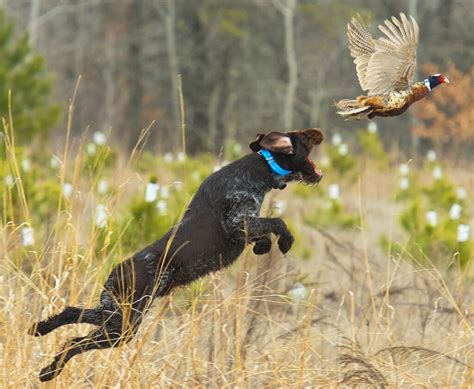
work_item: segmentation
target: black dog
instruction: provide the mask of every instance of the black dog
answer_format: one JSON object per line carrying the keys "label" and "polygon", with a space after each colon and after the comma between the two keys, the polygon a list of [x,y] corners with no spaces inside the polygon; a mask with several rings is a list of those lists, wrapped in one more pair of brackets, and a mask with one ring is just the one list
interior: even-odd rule
{"label": "black dog", "polygon": [[51,364],[41,370],[40,381],[47,381],[56,377],[73,356],[89,350],[116,347],[131,340],[154,298],[166,295],[175,287],[186,284],[229,265],[237,259],[248,243],[255,243],[253,250],[257,255],[269,252],[271,245],[270,234],[278,236],[278,246],[282,253],[288,252],[294,240],[285,223],[280,218],[260,218],[259,213],[264,197],[272,188],[283,189],[289,181],[299,181],[315,185],[321,180],[322,174],[308,157],[313,146],[322,143],[323,135],[317,128],[283,133],[273,132],[266,135],[258,135],[257,140],[250,144],[253,153],[241,158],[209,176],[199,188],[180,222],[160,239],[117,266],[109,275],[97,306],[91,309],[76,307],[67,307],[62,312],[34,325],[29,333],[36,336],[44,335],[63,325],[75,323],[87,323],[99,326],[86,336],[69,339]]}

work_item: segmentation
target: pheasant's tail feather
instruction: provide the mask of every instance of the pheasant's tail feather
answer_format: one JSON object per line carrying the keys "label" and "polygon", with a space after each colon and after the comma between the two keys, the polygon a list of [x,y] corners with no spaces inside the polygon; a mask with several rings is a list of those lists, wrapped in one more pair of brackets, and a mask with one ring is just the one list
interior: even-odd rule
{"label": "pheasant's tail feather", "polygon": [[347,99],[343,99],[335,103],[337,109],[337,113],[341,116],[346,120],[355,120],[368,119],[368,117],[373,111],[371,106],[367,106],[362,104],[356,100]]}

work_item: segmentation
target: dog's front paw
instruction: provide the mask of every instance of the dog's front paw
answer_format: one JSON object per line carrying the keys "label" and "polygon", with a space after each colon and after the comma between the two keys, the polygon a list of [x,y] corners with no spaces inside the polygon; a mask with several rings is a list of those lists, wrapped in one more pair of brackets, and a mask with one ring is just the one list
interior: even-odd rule
{"label": "dog's front paw", "polygon": [[290,250],[294,242],[294,237],[289,232],[286,234],[279,237],[278,244],[279,248],[282,253],[285,254]]}
{"label": "dog's front paw", "polygon": [[256,255],[260,255],[267,254],[271,249],[271,245],[272,243],[270,237],[266,236],[264,236],[256,241],[254,247],[253,246],[253,251]]}

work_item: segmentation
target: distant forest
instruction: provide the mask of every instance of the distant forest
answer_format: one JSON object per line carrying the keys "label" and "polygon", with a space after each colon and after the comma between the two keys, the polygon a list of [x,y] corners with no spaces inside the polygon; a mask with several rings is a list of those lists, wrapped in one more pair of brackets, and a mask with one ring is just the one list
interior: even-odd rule
{"label": "distant forest", "polygon": [[[74,130],[79,135],[88,126],[94,131],[108,131],[112,128],[111,137],[128,147],[135,143],[142,128],[155,120],[149,145],[159,151],[179,148],[181,136],[179,85],[178,75],[181,75],[188,149],[192,153],[210,151],[216,154],[230,139],[246,143],[262,130],[322,127],[327,134],[367,126],[366,122],[345,122],[335,115],[333,104],[338,98],[362,95],[347,46],[346,24],[357,12],[366,17],[373,35],[380,36],[377,26],[385,19],[403,12],[414,16],[420,27],[417,80],[427,76],[427,69],[445,73],[451,79],[448,69],[455,69],[460,75],[471,74],[473,65],[473,0],[412,0],[390,1],[368,0],[343,1],[333,0],[175,0],[0,0],[0,5],[8,18],[15,21],[17,35],[29,32],[31,45],[45,57],[48,70],[54,75],[54,100],[67,104],[79,75],[82,79],[76,103]],[[426,99],[400,117],[377,121],[384,144],[409,152],[417,140],[411,130],[424,120],[430,125],[430,118],[416,113],[423,109]],[[437,114],[455,115],[459,110],[448,106],[450,101],[445,99]],[[472,105],[472,93],[468,92],[466,104]],[[423,138],[417,147],[432,142]],[[62,134],[64,126],[59,126],[55,134]],[[473,116],[471,107],[467,118]],[[442,95],[446,90],[434,91]]]}

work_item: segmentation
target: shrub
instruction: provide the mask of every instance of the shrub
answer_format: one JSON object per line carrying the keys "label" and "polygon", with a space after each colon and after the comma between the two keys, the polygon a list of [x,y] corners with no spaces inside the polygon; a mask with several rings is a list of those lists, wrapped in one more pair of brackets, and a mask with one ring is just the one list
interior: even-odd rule
{"label": "shrub", "polygon": [[[44,75],[44,61],[42,56],[33,52],[28,42],[28,38],[26,34],[14,41],[14,24],[5,19],[4,13],[0,9],[0,117],[9,118],[9,105],[11,108],[11,112],[16,130],[16,138],[20,141],[29,141],[36,136],[43,140],[51,128],[57,124],[60,118],[60,107],[56,104],[50,104],[49,99],[52,89],[52,80]],[[9,91],[11,91],[11,105],[9,101]]]}

